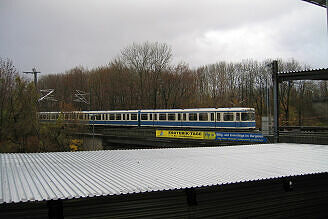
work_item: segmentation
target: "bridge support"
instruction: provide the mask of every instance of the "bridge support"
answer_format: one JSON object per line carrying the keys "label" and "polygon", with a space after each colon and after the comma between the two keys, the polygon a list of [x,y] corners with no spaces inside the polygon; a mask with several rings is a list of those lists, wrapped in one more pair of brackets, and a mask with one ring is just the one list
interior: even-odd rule
{"label": "bridge support", "polygon": [[86,150],[103,150],[103,140],[101,136],[83,136],[83,149]]}

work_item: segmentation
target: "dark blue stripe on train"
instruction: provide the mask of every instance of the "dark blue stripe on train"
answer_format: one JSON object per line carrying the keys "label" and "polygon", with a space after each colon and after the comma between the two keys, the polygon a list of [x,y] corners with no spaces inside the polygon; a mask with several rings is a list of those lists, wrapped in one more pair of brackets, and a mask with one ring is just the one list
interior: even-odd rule
{"label": "dark blue stripe on train", "polygon": [[[160,126],[191,127],[221,127],[225,128],[244,127],[255,127],[255,122],[196,122],[191,122],[165,121],[140,121],[140,127],[141,126]],[[139,122],[137,121],[100,121],[95,120],[97,121],[89,121],[90,126],[94,123],[96,125],[123,125],[138,126]]]}

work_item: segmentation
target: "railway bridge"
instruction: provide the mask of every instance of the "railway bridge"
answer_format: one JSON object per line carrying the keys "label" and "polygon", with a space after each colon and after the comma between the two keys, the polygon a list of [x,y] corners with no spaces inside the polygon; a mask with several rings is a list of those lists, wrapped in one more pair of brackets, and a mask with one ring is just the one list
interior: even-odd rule
{"label": "railway bridge", "polygon": [[[263,133],[258,130],[225,130],[185,128],[135,127],[94,127],[90,126],[88,132],[78,133],[73,133],[76,137],[83,140],[85,149],[95,150],[104,149],[124,149],[147,148],[161,148],[184,147],[199,147],[226,146],[265,143],[272,143],[274,139],[273,133]],[[280,127],[280,142],[285,143],[315,144],[328,145],[328,127],[301,127],[291,126],[289,127]]]}
{"label": "railway bridge", "polygon": [[240,130],[228,130],[208,129],[192,128],[146,127],[95,127],[89,126],[89,132],[79,133],[75,133],[74,135],[83,140],[85,149],[114,149],[147,148],[161,148],[184,147],[215,146],[241,145],[244,144],[253,144],[271,142],[271,137],[268,138],[262,135],[262,133],[258,131]]}

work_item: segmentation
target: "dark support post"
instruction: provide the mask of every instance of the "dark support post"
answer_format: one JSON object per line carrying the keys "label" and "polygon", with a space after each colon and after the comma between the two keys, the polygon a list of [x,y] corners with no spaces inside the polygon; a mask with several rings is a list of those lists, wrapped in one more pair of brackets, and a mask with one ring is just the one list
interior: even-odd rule
{"label": "dark support post", "polygon": [[279,93],[278,88],[279,90],[278,72],[278,63],[275,59],[272,64],[272,71],[273,87],[273,91],[274,109],[274,143],[278,143],[279,141],[279,129],[278,131],[279,123],[279,101],[278,97]]}
{"label": "dark support post", "polygon": [[49,200],[51,201],[47,201],[48,211],[48,218],[51,219],[63,219],[63,207],[62,200]]}
{"label": "dark support post", "polygon": [[185,189],[187,197],[187,202],[189,206],[195,206],[197,205],[196,190],[193,188],[188,188],[186,189]]}

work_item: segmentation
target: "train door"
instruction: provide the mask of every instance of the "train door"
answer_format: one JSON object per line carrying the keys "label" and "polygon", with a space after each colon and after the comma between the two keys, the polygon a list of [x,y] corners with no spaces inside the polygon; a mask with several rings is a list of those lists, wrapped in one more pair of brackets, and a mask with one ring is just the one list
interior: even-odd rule
{"label": "train door", "polygon": [[215,114],[214,112],[210,112],[210,122],[212,127],[216,127]]}
{"label": "train door", "polygon": [[179,126],[178,124],[178,126],[182,127],[182,113],[177,113],[177,118]]}
{"label": "train door", "polygon": [[139,109],[138,112],[138,124],[137,122],[139,128],[141,125],[141,113]]}
{"label": "train door", "polygon": [[240,113],[241,112],[237,112],[236,114],[235,112],[235,127],[241,127],[240,118],[241,120]]}

